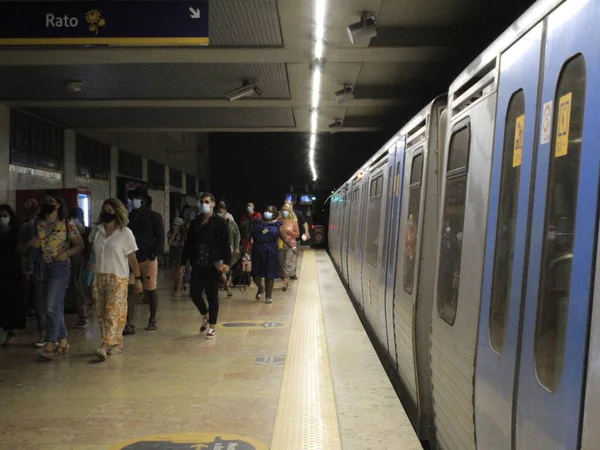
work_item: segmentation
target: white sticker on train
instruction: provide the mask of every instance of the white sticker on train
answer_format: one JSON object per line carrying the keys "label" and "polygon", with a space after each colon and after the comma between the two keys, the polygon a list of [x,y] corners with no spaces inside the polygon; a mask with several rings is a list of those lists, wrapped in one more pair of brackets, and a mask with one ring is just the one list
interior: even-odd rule
{"label": "white sticker on train", "polygon": [[553,101],[548,101],[550,102],[545,103],[543,107],[543,116],[541,126],[541,131],[540,144],[544,144],[549,142],[551,133],[552,117],[552,109]]}

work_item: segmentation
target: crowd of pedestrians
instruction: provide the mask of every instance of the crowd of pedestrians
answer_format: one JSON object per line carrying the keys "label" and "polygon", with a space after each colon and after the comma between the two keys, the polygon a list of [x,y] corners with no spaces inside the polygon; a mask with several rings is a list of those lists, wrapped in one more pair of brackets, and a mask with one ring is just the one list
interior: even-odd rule
{"label": "crowd of pedestrians", "polygon": [[201,315],[200,331],[208,339],[215,338],[219,311],[219,288],[232,297],[232,285],[237,282],[233,273],[248,272],[257,288],[255,299],[272,303],[275,279],[282,278],[284,291],[288,289],[290,280],[296,278],[298,240],[309,239],[309,229],[302,215],[288,201],[279,209],[269,204],[261,213],[249,202],[238,226],[224,200],[217,202],[211,193],[198,193],[196,205],[174,218],[166,236],[162,216],[152,209],[152,199],[144,188],[129,191],[130,212],[119,199],[104,200],[97,220],[88,227],[84,222],[84,212],[79,208],[68,211],[60,192],[48,191],[40,204],[32,198],[25,205],[25,220],[22,226],[10,205],[0,205],[0,289],[3,294],[0,303],[0,326],[4,331],[3,347],[14,347],[18,331],[26,327],[27,305],[32,304],[39,338],[35,343],[40,358],[51,361],[70,351],[64,311],[67,292],[75,298],[78,319],[73,328],[85,329],[89,327],[92,313],[99,325],[102,341],[94,354],[101,361],[124,350],[124,337],[135,333],[135,308],[142,293],[149,309],[147,331],[158,330],[158,260],[167,242],[174,297],[181,297],[189,287],[188,295]]}

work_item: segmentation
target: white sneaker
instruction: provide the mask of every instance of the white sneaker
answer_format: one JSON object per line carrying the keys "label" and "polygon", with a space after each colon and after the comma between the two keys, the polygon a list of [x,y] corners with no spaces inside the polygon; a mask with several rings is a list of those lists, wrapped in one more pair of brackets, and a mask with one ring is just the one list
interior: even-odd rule
{"label": "white sneaker", "polygon": [[209,321],[207,319],[203,318],[202,324],[200,330],[201,334],[202,333],[208,329],[210,324],[209,325]]}
{"label": "white sneaker", "polygon": [[269,304],[273,303],[273,300],[270,298],[266,298],[265,303]]}
{"label": "white sneaker", "polygon": [[214,328],[210,327],[207,332],[205,338],[208,339],[212,339],[216,337],[216,332]]}

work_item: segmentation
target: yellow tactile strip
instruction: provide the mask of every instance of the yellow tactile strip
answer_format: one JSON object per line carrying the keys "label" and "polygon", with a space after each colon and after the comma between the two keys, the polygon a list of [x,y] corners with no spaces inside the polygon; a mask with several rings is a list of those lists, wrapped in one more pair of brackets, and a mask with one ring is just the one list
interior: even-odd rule
{"label": "yellow tactile strip", "polygon": [[271,450],[334,450],[341,449],[341,445],[333,385],[319,290],[316,260],[314,250],[303,251],[301,274],[291,328],[290,337],[282,381]]}

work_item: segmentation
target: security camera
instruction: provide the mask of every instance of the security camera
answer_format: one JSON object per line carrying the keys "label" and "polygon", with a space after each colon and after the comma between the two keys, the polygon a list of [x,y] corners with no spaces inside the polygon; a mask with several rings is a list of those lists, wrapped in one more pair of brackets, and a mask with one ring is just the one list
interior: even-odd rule
{"label": "security camera", "polygon": [[234,101],[242,98],[251,96],[255,93],[260,96],[262,94],[260,90],[254,82],[244,81],[242,86],[226,93],[225,92],[225,97],[230,101]]}
{"label": "security camera", "polygon": [[377,28],[375,22],[376,17],[373,15],[368,15],[365,11],[361,15],[361,21],[352,24],[347,27],[349,38],[352,44],[356,44],[356,43],[364,40],[368,40],[376,36],[377,36]]}
{"label": "security camera", "polygon": [[344,88],[334,93],[337,104],[343,104],[350,100],[354,99],[354,90],[353,86],[345,84],[344,83]]}
{"label": "security camera", "polygon": [[341,119],[335,119],[335,120],[333,123],[329,124],[329,132],[332,134],[342,131],[343,127],[343,123]]}

